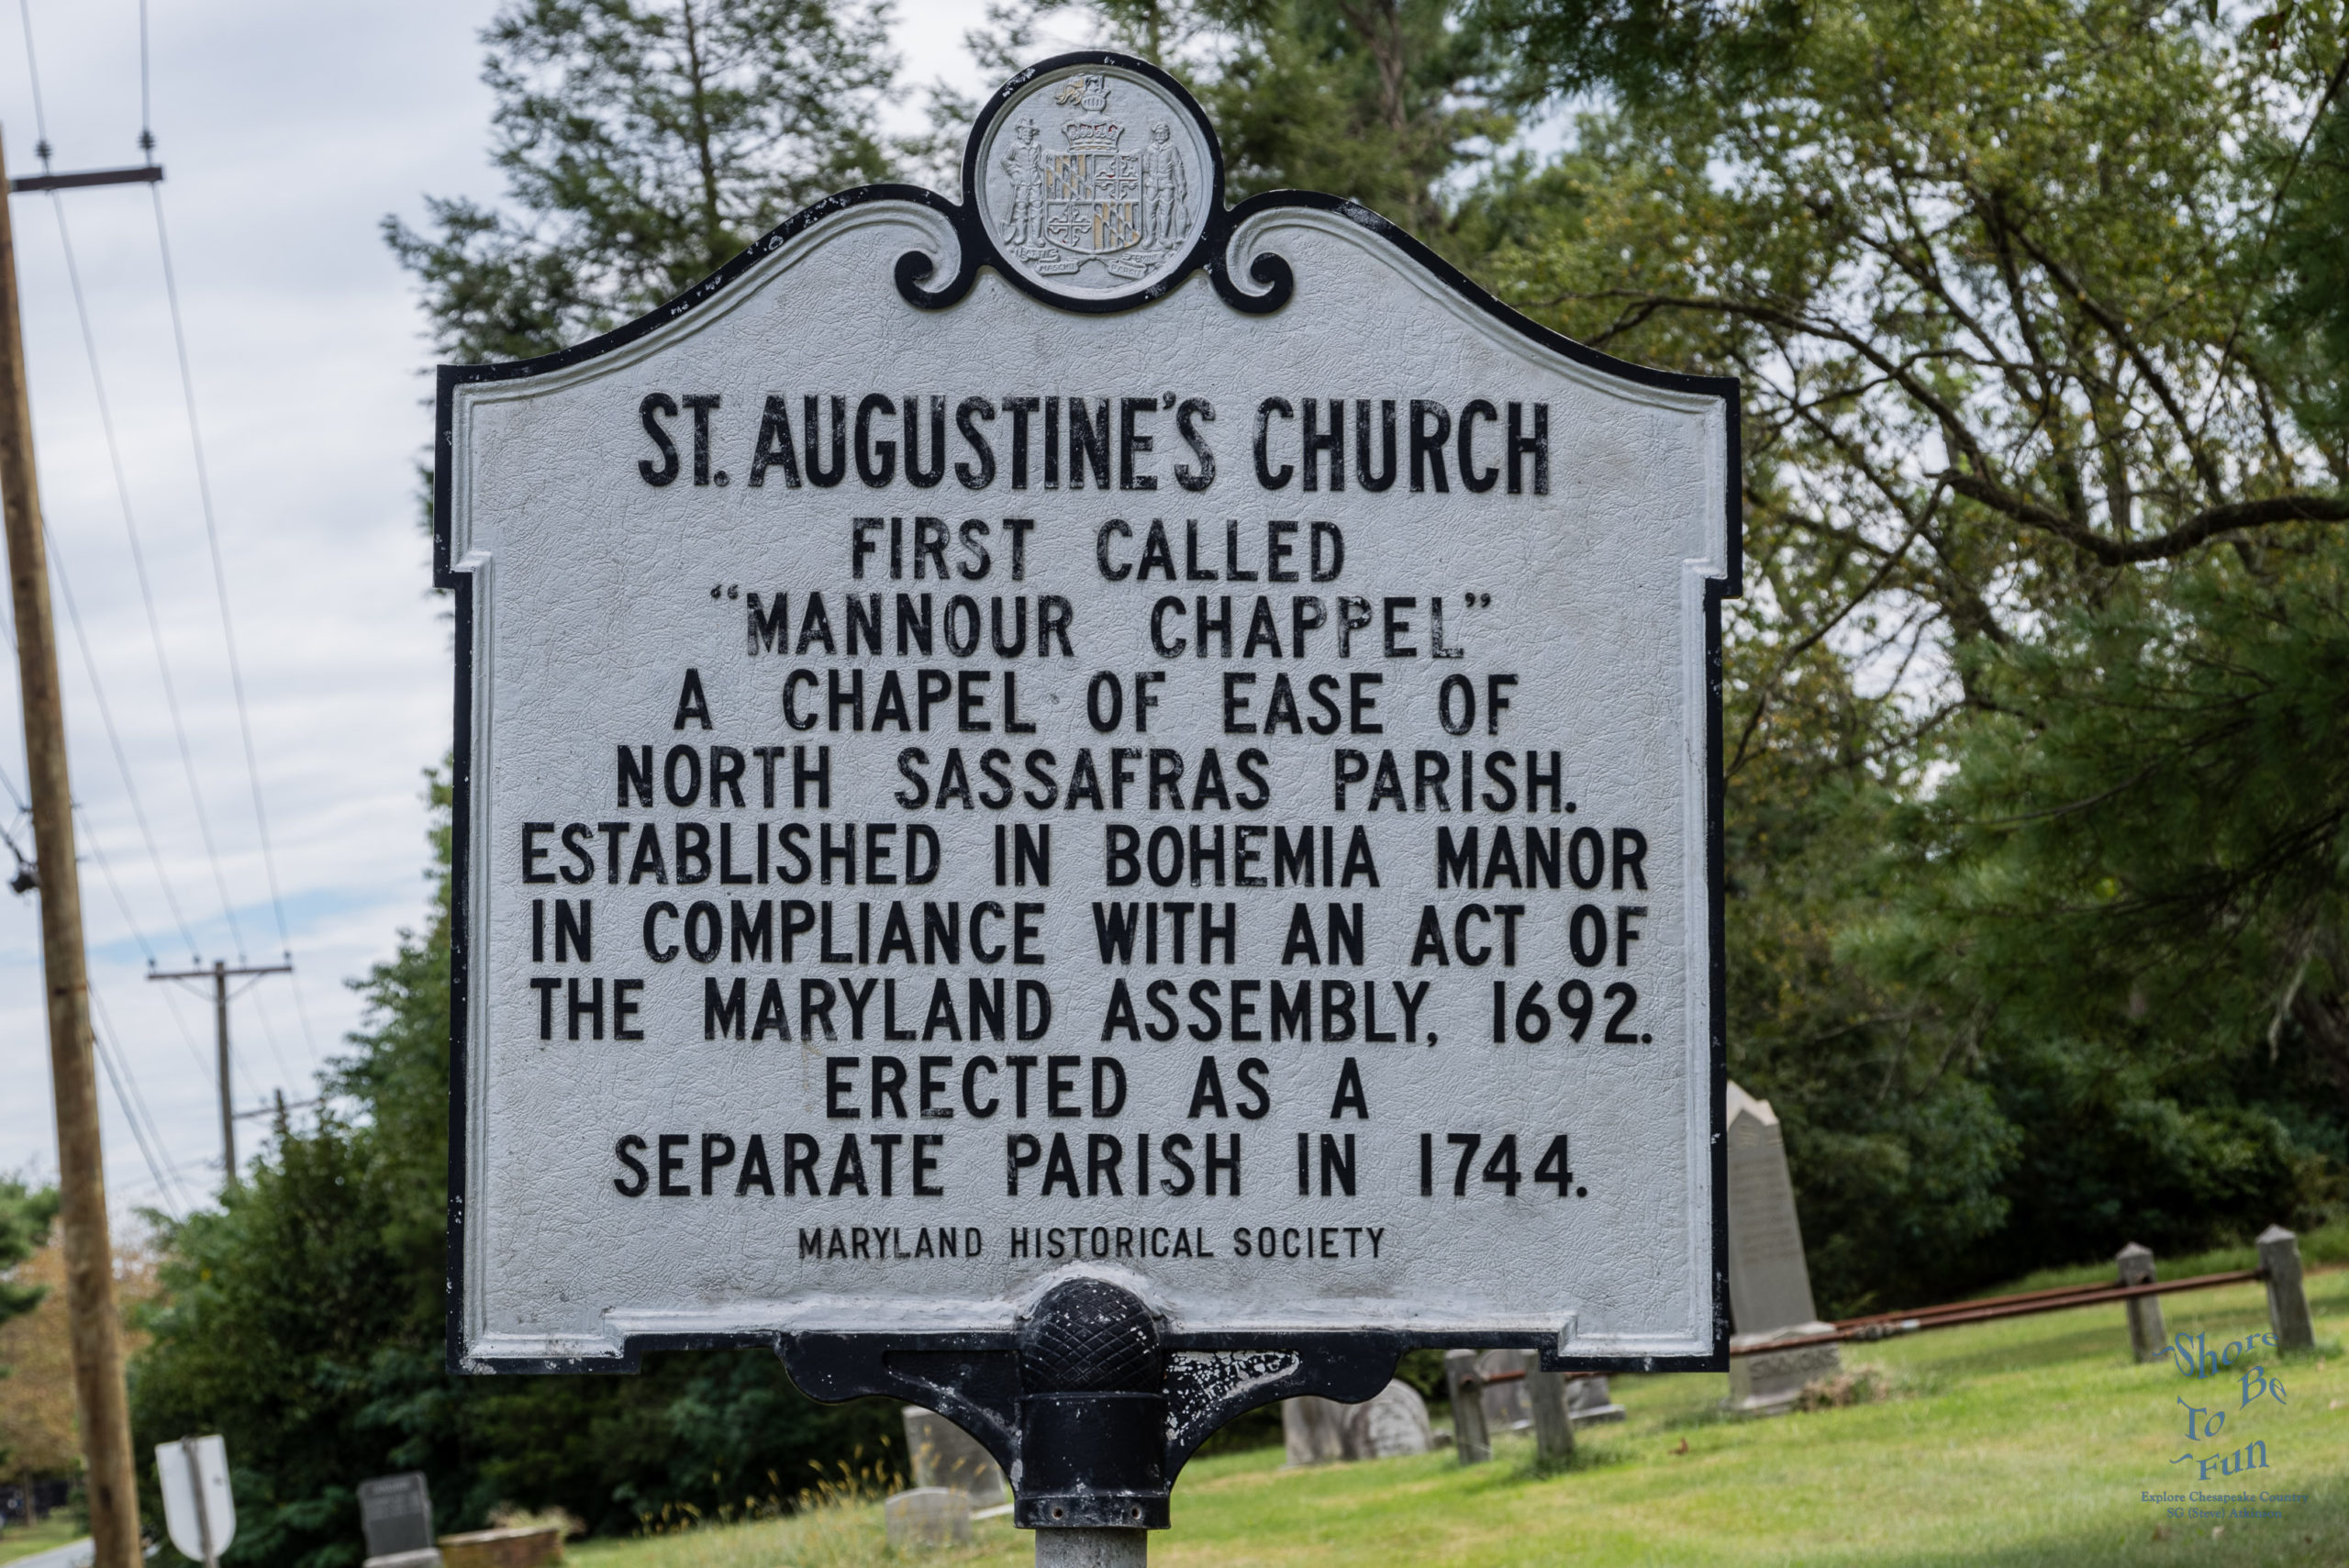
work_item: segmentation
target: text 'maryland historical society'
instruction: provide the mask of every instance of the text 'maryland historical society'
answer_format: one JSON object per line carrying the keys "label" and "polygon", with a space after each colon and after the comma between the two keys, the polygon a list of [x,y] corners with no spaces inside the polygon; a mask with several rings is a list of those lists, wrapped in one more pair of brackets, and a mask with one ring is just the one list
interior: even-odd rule
{"label": "text 'maryland historical society'", "polygon": [[1187,1335],[1387,1329],[1431,1341],[1549,1343],[1592,1367],[1711,1356],[1719,1340],[1717,598],[1736,588],[1733,388],[1624,367],[1523,324],[1366,213],[1329,198],[1272,197],[1227,212],[1212,131],[1174,89],[1106,64],[1017,82],[974,132],[964,206],[900,186],[852,193],[803,215],[659,316],[550,361],[443,373],[443,573],[460,591],[460,1347],[474,1365],[611,1362],[646,1336],[1007,1329],[1024,1303],[1072,1271],[1118,1279]]}

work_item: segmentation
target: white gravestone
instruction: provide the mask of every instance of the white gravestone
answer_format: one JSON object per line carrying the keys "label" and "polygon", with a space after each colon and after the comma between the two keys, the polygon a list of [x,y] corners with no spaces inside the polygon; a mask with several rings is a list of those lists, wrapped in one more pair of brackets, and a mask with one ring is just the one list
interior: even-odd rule
{"label": "white gravestone", "polygon": [[907,1406],[902,1410],[910,1468],[917,1489],[947,1488],[963,1492],[977,1507],[994,1507],[1007,1499],[1002,1471],[986,1449],[954,1422],[921,1407]]}
{"label": "white gravestone", "polygon": [[[1768,1102],[1754,1099],[1733,1083],[1728,1085],[1728,1166],[1730,1290],[1734,1329],[1732,1351],[1833,1330],[1816,1314],[1780,1125]],[[1826,1343],[1734,1355],[1731,1362],[1731,1409],[1746,1414],[1776,1414],[1791,1407],[1806,1384],[1840,1371],[1839,1346]]]}
{"label": "white gravestone", "polygon": [[1346,1407],[1319,1396],[1302,1396],[1281,1401],[1286,1465],[1295,1467],[1333,1462],[1347,1458],[1343,1420]]}
{"label": "white gravestone", "polygon": [[550,359],[441,373],[438,571],[458,598],[455,1354],[473,1370],[610,1370],[649,1339],[771,1344],[778,1333],[903,1331],[1008,1337],[1025,1306],[1069,1273],[1112,1271],[1186,1341],[1388,1329],[1429,1342],[1547,1344],[1591,1367],[1717,1368],[1714,1070],[1720,1056],[1718,604],[1738,587],[1735,385],[1629,367],[1516,317],[1374,216],[1330,197],[1265,198],[1234,219],[1205,116],[1149,69],[1109,62],[1023,72],[974,130],[972,208],[874,186],[810,208],[654,316]]}
{"label": "white gravestone", "polygon": [[1423,1398],[1412,1385],[1396,1379],[1372,1399],[1351,1407],[1341,1406],[1347,1458],[1365,1460],[1423,1454],[1432,1448],[1432,1429]]}
{"label": "white gravestone", "polygon": [[1432,1445],[1432,1428],[1423,1398],[1408,1384],[1396,1379],[1372,1399],[1350,1406],[1317,1396],[1303,1396],[1282,1401],[1286,1464],[1296,1466],[1383,1458],[1428,1452]]}

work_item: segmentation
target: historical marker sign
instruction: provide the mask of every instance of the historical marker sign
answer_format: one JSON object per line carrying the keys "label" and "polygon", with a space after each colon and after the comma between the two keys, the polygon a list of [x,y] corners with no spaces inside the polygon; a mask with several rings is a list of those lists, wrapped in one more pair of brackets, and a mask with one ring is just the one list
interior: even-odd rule
{"label": "historical marker sign", "polygon": [[1738,586],[1735,386],[1626,366],[1523,322],[1371,213],[1333,198],[1283,194],[1225,208],[1213,130],[1180,88],[1140,62],[1096,53],[1036,67],[996,95],[966,153],[963,205],[896,185],[849,192],[799,216],[654,317],[544,361],[443,370],[440,394],[440,574],[458,594],[458,977],[451,1355],[478,1370],[627,1365],[644,1345],[886,1333],[1006,1344],[1028,1305],[1073,1273],[1106,1276],[1150,1304],[1172,1346],[1282,1346],[1375,1331],[1384,1342],[1537,1346],[1586,1367],[1718,1365],[1722,1342],[1718,601]]}

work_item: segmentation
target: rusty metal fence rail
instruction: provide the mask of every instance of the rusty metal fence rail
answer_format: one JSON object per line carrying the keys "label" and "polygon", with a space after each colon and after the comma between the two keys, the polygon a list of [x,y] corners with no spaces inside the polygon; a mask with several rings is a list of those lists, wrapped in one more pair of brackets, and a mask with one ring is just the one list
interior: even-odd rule
{"label": "rusty metal fence rail", "polygon": [[1790,1337],[1732,1349],[1731,1355],[1769,1352],[1811,1345],[1875,1340],[1932,1329],[2130,1300],[2143,1297],[2266,1280],[2270,1276],[2264,1268],[2214,1273],[2176,1281],[2142,1284],[2066,1287],[1837,1320],[1832,1332]]}
{"label": "rusty metal fence rail", "polygon": [[2259,1266],[2165,1282],[2154,1280],[2154,1255],[2133,1244],[2116,1257],[2121,1278],[2115,1284],[2056,1287],[1837,1320],[1830,1331],[1754,1340],[1731,1347],[1732,1357],[1772,1352],[1810,1346],[1877,1340],[1927,1330],[2108,1304],[2121,1304],[2128,1308],[2132,1351],[2139,1362],[2156,1361],[2172,1352],[2162,1327],[2159,1296],[2256,1282],[2265,1283],[2274,1343],[2280,1351],[2312,1348],[2313,1330],[2296,1236],[2280,1226],[2272,1226],[2256,1239]]}

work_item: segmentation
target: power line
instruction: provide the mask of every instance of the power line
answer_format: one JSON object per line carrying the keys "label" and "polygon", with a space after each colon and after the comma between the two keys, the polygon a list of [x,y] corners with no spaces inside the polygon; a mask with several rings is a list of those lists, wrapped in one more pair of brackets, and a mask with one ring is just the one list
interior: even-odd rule
{"label": "power line", "polygon": [[[256,995],[252,1003],[253,1011],[261,1023],[264,1040],[272,1057],[279,1065],[282,1081],[291,1084],[298,1081],[288,1066],[278,1043],[273,1025],[260,997]],[[289,965],[288,979],[293,978]]]}
{"label": "power line", "polygon": [[98,842],[86,813],[77,801],[73,811],[81,825],[80,842],[86,846],[92,859],[97,865],[126,926],[150,969],[159,962],[158,955],[132,914]]}
{"label": "power line", "polygon": [[157,659],[158,667],[202,842],[211,869],[231,940],[242,961],[244,943],[209,823],[156,607],[95,344],[94,333],[61,199],[52,191],[51,199],[117,491],[134,570]]}
{"label": "power line", "polygon": [[[132,562],[196,822],[229,935],[242,961],[244,943],[198,777],[149,574],[67,216],[61,202],[53,209]],[[157,189],[153,211],[200,503],[261,848],[278,934],[290,970],[290,937],[262,792],[198,412],[184,316],[180,306],[165,216]],[[171,883],[138,794],[61,561],[60,576],[86,670],[99,698],[112,749],[168,904],[193,956],[196,944]],[[139,0],[140,147],[146,157],[148,183],[161,178],[152,158],[150,28],[146,0]],[[28,0],[18,0],[46,172],[50,151]],[[126,922],[153,971],[157,960],[101,853],[100,867]],[[294,1076],[276,1040],[273,1024],[255,999],[271,1052],[284,1080]],[[318,1054],[297,980],[296,1007],[314,1062]],[[219,1067],[226,1094],[231,1049],[224,1032]],[[174,1004],[169,1008],[185,1043],[195,1048]],[[233,1067],[250,1082],[253,1076],[239,1052]]]}
{"label": "power line", "polygon": [[[17,863],[17,871],[10,884],[12,889],[21,894],[36,886],[33,861],[28,858],[16,839],[12,825],[9,828],[0,828],[0,843],[4,843]],[[30,817],[29,803],[4,770],[0,770],[0,784],[5,784],[21,819]]]}
{"label": "power line", "polygon": [[[184,321],[159,182],[150,187],[160,255],[190,436],[198,492],[261,849],[283,956],[291,964],[291,942],[262,791],[218,532]],[[150,163],[157,142],[151,128],[151,51],[148,0],[139,0],[139,23],[141,128],[138,143]],[[289,974],[302,1032],[314,1064],[320,1057],[297,970]]]}
{"label": "power line", "polygon": [[[76,802],[72,809],[83,828],[78,842],[86,846],[91,859],[96,863],[117,907],[151,970],[158,962],[158,955],[133,913],[106,857],[101,840],[82,803]],[[177,1031],[200,1071],[207,1071],[172,993],[165,992],[165,1002]],[[0,768],[0,783],[21,813],[29,815],[29,803],[5,768]],[[81,641],[84,665],[99,700],[102,715],[106,717],[110,741],[113,738],[110,719],[85,640]],[[73,609],[69,583],[53,539],[49,541],[50,558],[57,570],[70,612]],[[4,604],[0,604],[0,634],[4,634],[13,654],[17,649],[13,617]],[[139,817],[142,832],[146,827],[136,792],[126,768],[124,775],[135,815]],[[178,910],[167,879],[163,875],[160,856],[155,858],[156,872],[176,918]],[[0,832],[22,866],[27,863],[13,837]],[[118,743],[113,748],[119,766],[122,757]],[[155,847],[150,833],[147,843],[151,856]],[[74,621],[78,641],[81,634],[77,617]],[[180,921],[184,937],[188,935],[184,921]]]}
{"label": "power line", "polygon": [[[102,1028],[94,1018],[91,1031],[95,1052],[112,1086],[118,1106],[167,1207],[172,1207],[171,1195],[164,1177],[165,1160],[161,1156],[160,1136],[150,1141],[149,1126],[142,1125],[141,1113],[147,1110],[142,1097],[138,1093],[135,1080],[129,1079],[126,1067],[117,1067],[116,1051],[106,1038],[114,1032],[109,1018]],[[90,995],[103,1017],[103,1009],[94,988]]]}
{"label": "power line", "polygon": [[[149,942],[130,907],[83,808],[77,804],[74,810],[83,830],[79,841],[87,846],[91,859],[95,862],[118,910],[151,971],[160,961],[152,944]],[[164,993],[168,1010],[179,1034],[200,1071],[204,1070],[202,1056],[171,993]]]}
{"label": "power line", "polygon": [[[165,287],[176,350],[204,523],[262,858],[283,955],[291,962],[290,936],[263,797],[209,479],[188,350],[160,189],[160,183],[150,187]],[[296,971],[292,977],[295,1005],[305,1040],[315,1062],[318,1051]],[[145,4],[141,3],[142,146],[151,158],[153,139],[144,121],[147,68]]]}
{"label": "power line", "polygon": [[[171,1167],[159,1129],[120,1046],[119,1036],[95,986],[90,995],[102,1028],[93,1027],[93,1040],[117,1095],[166,1206],[178,1218],[178,1207],[173,1204],[162,1173]],[[147,1126],[143,1131],[140,1126],[142,1117]]]}
{"label": "power line", "polygon": [[[268,821],[209,475],[193,380],[192,362],[159,183],[150,182],[159,251],[194,461],[197,489],[265,875],[283,955],[291,961],[290,934]],[[232,940],[241,954],[244,945],[206,808],[160,627],[95,343],[95,335],[62,206],[56,209],[67,267],[145,610],[201,835]],[[151,128],[151,33],[147,0],[140,0],[139,17],[140,94],[139,146],[151,167],[156,142]],[[316,1039],[297,977],[295,999],[305,1040],[314,1062],[318,1058]],[[27,0],[19,5],[28,47],[28,68],[39,98],[39,74]],[[290,1079],[273,1031],[269,1030],[273,1052]]]}
{"label": "power line", "polygon": [[74,637],[132,811],[167,905],[194,960],[197,950],[195,942],[170,880],[120,740],[81,617],[62,555],[43,522],[49,560],[55,571]]}
{"label": "power line", "polygon": [[140,77],[140,117],[141,129],[139,142],[142,150],[151,156],[154,141],[151,132],[149,10],[147,0],[139,0],[139,72]]}
{"label": "power line", "polygon": [[51,152],[46,128],[45,110],[39,82],[35,47],[29,16],[29,0],[18,0],[37,130],[36,152],[46,172],[49,167]]}

